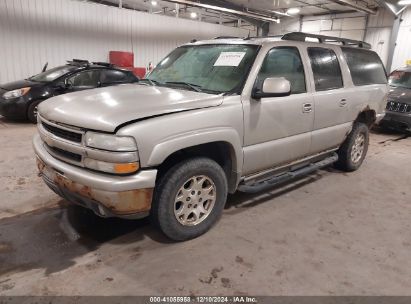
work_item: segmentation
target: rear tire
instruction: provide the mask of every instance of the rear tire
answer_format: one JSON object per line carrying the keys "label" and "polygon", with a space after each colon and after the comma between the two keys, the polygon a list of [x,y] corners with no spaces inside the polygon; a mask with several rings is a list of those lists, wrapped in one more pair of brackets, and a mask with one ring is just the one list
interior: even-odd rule
{"label": "rear tire", "polygon": [[342,145],[337,152],[339,157],[338,161],[335,163],[335,167],[339,169],[344,171],[351,172],[357,170],[361,165],[366,155],[368,150],[369,140],[369,130],[366,124],[357,122],[355,122],[352,130]]}
{"label": "rear tire", "polygon": [[41,100],[36,100],[38,101],[34,101],[29,105],[27,113],[28,120],[34,124],[38,123],[37,122],[37,111],[38,105],[43,101]]}
{"label": "rear tire", "polygon": [[167,237],[178,242],[195,238],[205,233],[217,222],[221,215],[227,198],[227,182],[225,174],[222,168],[214,161],[210,159],[202,157],[197,157],[178,163],[169,169],[160,179],[155,189],[153,204],[151,211],[151,217],[153,221]]}

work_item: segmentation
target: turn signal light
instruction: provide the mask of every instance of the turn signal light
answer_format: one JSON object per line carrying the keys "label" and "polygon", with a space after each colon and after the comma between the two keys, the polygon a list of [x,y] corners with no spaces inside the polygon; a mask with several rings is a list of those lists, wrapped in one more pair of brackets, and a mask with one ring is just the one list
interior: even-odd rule
{"label": "turn signal light", "polygon": [[139,169],[139,165],[137,162],[133,162],[131,163],[122,163],[114,164],[114,169],[115,173],[122,174],[131,173],[135,172]]}

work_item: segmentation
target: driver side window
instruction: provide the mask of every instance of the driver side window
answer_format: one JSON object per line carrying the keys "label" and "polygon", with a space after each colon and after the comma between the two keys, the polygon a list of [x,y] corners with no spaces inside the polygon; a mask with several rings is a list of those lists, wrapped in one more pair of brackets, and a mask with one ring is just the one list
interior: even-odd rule
{"label": "driver side window", "polygon": [[76,74],[68,78],[67,81],[72,87],[97,87],[100,81],[100,72],[96,70],[91,70],[87,71],[84,71]]}
{"label": "driver side window", "polygon": [[257,88],[261,88],[263,82],[266,78],[277,77],[283,77],[289,81],[291,85],[291,94],[306,93],[306,84],[303,64],[298,49],[295,47],[277,47],[270,50],[267,54],[264,60],[256,80]]}

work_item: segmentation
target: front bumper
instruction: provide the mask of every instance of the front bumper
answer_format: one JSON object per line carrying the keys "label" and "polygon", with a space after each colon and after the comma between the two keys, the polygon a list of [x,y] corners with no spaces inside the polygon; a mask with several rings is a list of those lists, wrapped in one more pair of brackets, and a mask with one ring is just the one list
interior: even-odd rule
{"label": "front bumper", "polygon": [[385,112],[383,113],[381,113],[376,115],[376,119],[375,124],[379,124],[384,118],[386,114]]}
{"label": "front bumper", "polygon": [[157,172],[157,170],[143,170],[131,176],[119,176],[104,174],[77,167],[61,161],[51,156],[46,150],[40,137],[37,133],[33,139],[33,145],[37,158],[37,164],[40,174],[45,182],[52,190],[65,199],[73,203],[81,205],[92,210],[98,215],[104,217],[140,218],[146,216],[151,208],[152,198]]}
{"label": "front bumper", "polygon": [[7,100],[3,99],[1,95],[0,97],[0,115],[1,115],[7,118],[20,120],[27,119],[27,113],[28,103],[25,97],[21,97],[13,99]]}
{"label": "front bumper", "polygon": [[411,131],[411,114],[407,113],[389,112],[387,110],[386,114],[379,124],[382,126],[399,130],[407,131]]}

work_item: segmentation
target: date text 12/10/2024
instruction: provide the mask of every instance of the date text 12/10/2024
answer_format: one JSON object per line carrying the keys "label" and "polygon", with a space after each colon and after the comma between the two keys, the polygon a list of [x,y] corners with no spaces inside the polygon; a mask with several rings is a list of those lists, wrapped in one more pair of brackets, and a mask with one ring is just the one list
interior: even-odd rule
{"label": "date text 12/10/2024", "polygon": [[258,302],[255,297],[243,296],[233,296],[229,297],[223,296],[196,296],[192,297],[188,296],[181,297],[177,296],[168,296],[164,297],[150,297],[149,300],[150,303],[256,303]]}

